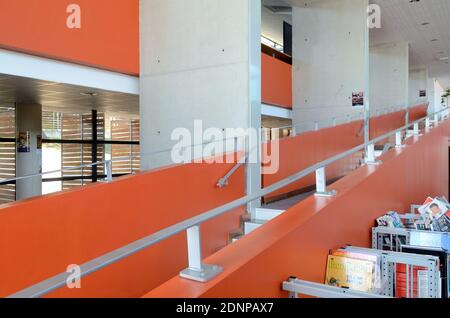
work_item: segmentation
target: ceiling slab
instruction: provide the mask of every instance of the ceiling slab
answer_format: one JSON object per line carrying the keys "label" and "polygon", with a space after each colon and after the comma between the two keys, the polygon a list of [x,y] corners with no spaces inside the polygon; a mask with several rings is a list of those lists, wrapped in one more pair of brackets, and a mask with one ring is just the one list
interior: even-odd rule
{"label": "ceiling slab", "polygon": [[139,96],[132,94],[121,93],[53,82],[9,75],[4,75],[0,74],[0,103],[4,105],[11,105],[15,103],[37,103],[42,104],[44,110],[59,112],[88,112],[94,109],[116,115],[131,117],[139,117]]}

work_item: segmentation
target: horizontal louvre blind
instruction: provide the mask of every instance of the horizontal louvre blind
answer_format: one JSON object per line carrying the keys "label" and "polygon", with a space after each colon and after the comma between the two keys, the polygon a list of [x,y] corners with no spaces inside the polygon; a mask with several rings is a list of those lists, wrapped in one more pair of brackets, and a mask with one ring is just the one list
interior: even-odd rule
{"label": "horizontal louvre blind", "polygon": [[[112,166],[113,170],[113,174],[128,174],[132,172],[131,159],[121,161],[117,161],[119,158],[130,157],[131,153],[131,145],[112,145],[112,157],[113,161]],[[130,121],[123,119],[116,119],[111,121],[111,135],[113,141],[131,141],[131,134]]]}
{"label": "horizontal louvre blind", "polygon": [[[81,168],[74,170],[69,170],[66,168],[80,166],[82,163],[83,148],[81,144],[62,144],[62,158],[61,162],[62,166],[62,177],[82,176],[83,172]],[[63,114],[62,121],[62,139],[67,140],[82,140],[82,116],[78,114]],[[62,189],[64,190],[83,185],[82,180],[69,180],[71,181],[64,180],[62,183]]]}
{"label": "horizontal louvre blind", "polygon": [[[112,145],[113,174],[126,174],[138,172],[140,171],[140,145]],[[139,142],[140,138],[140,121],[137,119],[130,120],[120,119],[115,119],[111,121],[111,135],[113,141]],[[123,157],[130,158],[126,160],[114,161]]]}
{"label": "horizontal louvre blind", "polygon": [[[0,142],[0,179],[10,179],[16,177],[16,146],[15,142]],[[13,108],[5,107],[0,107],[0,138],[15,138],[16,134],[15,115],[15,111]],[[16,198],[16,189],[15,184],[10,184],[8,185],[0,185],[0,204],[14,202]]]}
{"label": "horizontal louvre blind", "polygon": [[[133,173],[141,171],[140,170],[140,145],[132,145],[132,171]],[[140,120],[138,119],[134,119],[132,120],[131,121],[131,141],[138,142],[140,141]]]}

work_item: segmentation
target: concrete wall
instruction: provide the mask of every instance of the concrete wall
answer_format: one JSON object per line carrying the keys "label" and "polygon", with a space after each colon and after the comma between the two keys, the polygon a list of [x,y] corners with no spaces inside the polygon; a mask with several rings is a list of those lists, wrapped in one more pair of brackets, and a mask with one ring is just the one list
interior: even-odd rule
{"label": "concrete wall", "polygon": [[[410,106],[428,102],[429,98],[428,85],[428,73],[426,69],[421,69],[417,70],[409,70],[409,102]],[[426,91],[426,96],[420,96],[420,91]]]}
{"label": "concrete wall", "polygon": [[195,120],[203,120],[203,128],[215,127],[220,129],[235,128],[260,127],[261,95],[261,62],[260,39],[261,3],[257,0],[193,0],[189,1],[169,0],[140,1],[141,30],[141,129],[142,169],[147,169],[172,164],[169,151],[176,142],[171,140],[171,134],[175,128],[184,127],[192,131]]}
{"label": "concrete wall", "polygon": [[294,109],[293,120],[298,132],[314,129],[314,121],[319,121],[319,128],[328,127],[334,124],[333,117],[338,124],[352,119],[361,112],[361,107],[356,108],[352,107],[352,93],[365,91],[365,74],[367,43],[366,13],[368,1],[364,0],[338,0],[336,1],[305,1],[305,6],[293,8],[293,65]]}
{"label": "concrete wall", "polygon": [[370,47],[370,105],[372,113],[382,109],[394,107],[405,107],[409,100],[408,87],[409,89],[409,47],[408,43],[396,43],[392,44],[383,44]]}

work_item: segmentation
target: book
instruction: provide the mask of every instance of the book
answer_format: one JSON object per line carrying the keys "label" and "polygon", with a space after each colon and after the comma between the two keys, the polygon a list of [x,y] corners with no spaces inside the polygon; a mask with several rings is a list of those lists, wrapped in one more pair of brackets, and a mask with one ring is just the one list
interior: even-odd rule
{"label": "book", "polygon": [[373,288],[381,288],[382,283],[381,282],[381,261],[377,254],[351,252],[344,249],[340,249],[332,252],[333,257],[334,256],[345,257],[353,259],[357,259],[362,260],[373,262],[374,265],[372,279],[373,279],[372,284]]}
{"label": "book", "polygon": [[371,292],[373,288],[375,262],[369,260],[365,260],[346,257],[329,255],[327,265],[326,280],[325,284],[327,285],[359,291],[366,292]]}

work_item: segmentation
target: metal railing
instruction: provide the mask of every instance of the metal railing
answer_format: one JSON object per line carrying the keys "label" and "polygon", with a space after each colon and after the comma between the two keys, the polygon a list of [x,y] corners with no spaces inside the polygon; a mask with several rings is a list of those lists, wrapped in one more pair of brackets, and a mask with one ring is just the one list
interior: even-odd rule
{"label": "metal railing", "polygon": [[[67,171],[74,171],[85,168],[90,168],[105,165],[106,176],[105,181],[109,182],[113,181],[112,163],[128,161],[135,159],[140,159],[170,153],[174,151],[185,151],[188,149],[194,150],[199,147],[211,145],[218,142],[225,142],[234,141],[235,151],[240,150],[239,147],[240,138],[244,137],[236,136],[238,137],[228,138],[222,140],[197,144],[182,146],[178,146],[149,153],[145,153],[137,155],[124,156],[116,158],[108,159],[92,163],[83,164],[78,166],[69,166],[61,169],[41,172],[39,173],[5,179],[0,179],[0,185],[10,184],[18,181],[35,178]],[[211,154],[211,156],[218,155],[216,154]],[[77,175],[72,178],[78,177]],[[193,158],[194,161],[197,158]]]}
{"label": "metal railing", "polygon": [[[331,127],[335,127],[342,124],[353,122],[353,121],[364,120],[364,111],[361,109],[355,108],[352,113],[336,116],[330,118],[319,120],[310,120],[298,121],[297,124],[292,128],[299,132],[313,131],[317,131],[321,129]],[[382,116],[392,113],[402,111],[406,111],[405,106],[398,106],[396,107],[390,107],[378,108],[370,111],[368,115],[371,119]],[[358,137],[362,136],[364,125],[363,125],[360,130],[357,134]],[[411,109],[415,107],[411,107]]]}
{"label": "metal railing", "polygon": [[[434,118],[434,122],[437,126],[442,118],[448,118],[448,107],[434,114],[430,115],[385,134],[372,140],[368,143],[357,146],[294,174],[270,186],[211,210],[173,225],[134,242],[90,261],[80,266],[80,278],[93,273],[173,236],[186,231],[187,235],[187,250],[189,267],[180,273],[180,277],[202,282],[208,281],[221,273],[223,269],[219,266],[204,264],[201,251],[200,224],[215,218],[285,187],[315,172],[317,177],[316,183],[317,195],[333,196],[337,193],[333,191],[328,192],[326,184],[326,167],[344,158],[362,150],[366,150],[366,165],[379,164],[375,159],[374,144],[395,135],[398,147],[403,147],[403,132],[414,126],[414,133],[419,137],[420,129],[420,123],[425,122],[425,128],[429,130],[431,122],[430,118]],[[9,296],[13,298],[21,298],[40,297],[65,286],[70,274],[64,272]]]}

